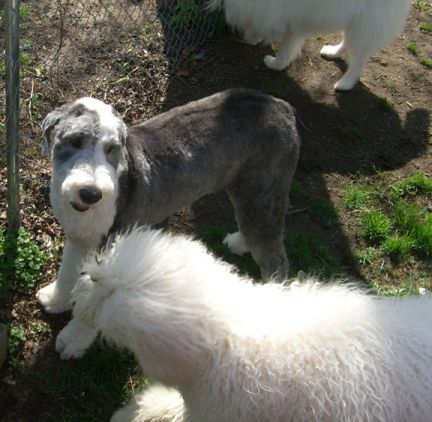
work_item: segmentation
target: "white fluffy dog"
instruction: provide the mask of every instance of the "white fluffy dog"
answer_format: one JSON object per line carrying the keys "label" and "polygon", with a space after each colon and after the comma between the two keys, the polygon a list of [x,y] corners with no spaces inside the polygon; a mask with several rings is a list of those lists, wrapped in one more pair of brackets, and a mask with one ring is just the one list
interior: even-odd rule
{"label": "white fluffy dog", "polygon": [[217,0],[210,0],[210,8],[215,9],[223,5],[227,22],[233,26],[244,32],[245,40],[252,44],[259,42],[280,44],[276,57],[267,56],[263,59],[267,67],[276,70],[283,70],[299,55],[305,38],[322,34],[342,32],[342,42],[337,45],[326,45],[321,50],[322,55],[331,58],[337,58],[346,50],[349,66],[347,72],[335,85],[336,90],[351,90],[358,80],[366,61],[375,51],[388,45],[402,30],[409,11],[410,0]]}
{"label": "white fluffy dog", "polygon": [[81,356],[99,332],[107,339],[134,352],[145,373],[160,383],[145,391],[113,416],[113,421],[281,422],[293,421],[329,421],[423,422],[432,420],[432,297],[412,297],[401,299],[368,295],[346,285],[322,285],[312,280],[287,286],[276,284],[255,284],[237,274],[232,267],[214,258],[201,243],[183,236],[163,234],[159,231],[142,229],[117,238],[101,260],[95,256],[88,260],[73,293],[75,303],[72,320],[58,335],[56,346],[63,359]]}

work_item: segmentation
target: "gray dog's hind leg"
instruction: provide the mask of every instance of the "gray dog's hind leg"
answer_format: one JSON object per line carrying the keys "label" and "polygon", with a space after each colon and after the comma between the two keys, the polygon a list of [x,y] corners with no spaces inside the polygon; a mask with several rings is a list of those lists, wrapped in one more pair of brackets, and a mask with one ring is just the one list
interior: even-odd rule
{"label": "gray dog's hind leg", "polygon": [[284,224],[289,201],[288,194],[288,188],[285,183],[279,183],[276,177],[264,182],[258,177],[254,177],[255,181],[251,180],[238,182],[227,191],[234,206],[236,220],[241,234],[247,247],[254,259],[260,266],[263,280],[273,279],[282,282],[288,278],[289,266],[284,245]]}

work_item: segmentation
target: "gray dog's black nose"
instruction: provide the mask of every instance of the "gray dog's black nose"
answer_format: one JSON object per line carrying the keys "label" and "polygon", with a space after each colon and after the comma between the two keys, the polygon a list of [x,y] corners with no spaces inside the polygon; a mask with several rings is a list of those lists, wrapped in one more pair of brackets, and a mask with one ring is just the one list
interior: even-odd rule
{"label": "gray dog's black nose", "polygon": [[92,186],[88,186],[90,187],[86,187],[79,190],[79,196],[82,202],[86,203],[87,204],[92,204],[96,203],[102,198],[102,194],[101,190],[96,187]]}

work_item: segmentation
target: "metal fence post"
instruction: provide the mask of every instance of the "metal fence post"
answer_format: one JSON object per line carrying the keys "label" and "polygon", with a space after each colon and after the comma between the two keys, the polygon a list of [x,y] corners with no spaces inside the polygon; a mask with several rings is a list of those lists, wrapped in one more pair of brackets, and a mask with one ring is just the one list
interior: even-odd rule
{"label": "metal fence post", "polygon": [[19,215],[19,141],[19,33],[19,0],[5,0],[5,13],[6,43],[5,65],[6,87],[6,133],[7,155],[8,208],[8,228],[10,232],[18,230],[20,220]]}

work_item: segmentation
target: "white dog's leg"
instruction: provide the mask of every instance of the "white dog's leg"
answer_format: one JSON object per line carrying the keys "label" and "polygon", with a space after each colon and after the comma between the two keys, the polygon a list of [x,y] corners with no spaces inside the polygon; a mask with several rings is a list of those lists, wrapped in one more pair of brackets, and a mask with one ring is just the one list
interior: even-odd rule
{"label": "white dog's leg", "polygon": [[70,299],[71,299],[71,291],[78,279],[80,264],[87,253],[87,249],[69,240],[66,240],[63,253],[62,261],[57,280],[39,290],[36,295],[37,299],[44,308],[47,313],[60,313],[70,309],[72,306]]}
{"label": "white dog's leg", "polygon": [[340,80],[336,82],[334,86],[335,90],[351,90],[355,85],[359,79],[365,64],[365,57],[353,57],[349,64],[349,66],[347,71]]}
{"label": "white dog's leg", "polygon": [[60,354],[61,359],[79,358],[83,356],[86,350],[91,346],[97,335],[97,331],[93,328],[76,320],[74,317],[59,333],[56,340],[56,349]]}
{"label": "white dog's leg", "polygon": [[237,232],[230,234],[229,234],[224,238],[223,243],[227,245],[232,253],[241,256],[250,251],[247,246],[244,238],[242,234],[238,231]]}
{"label": "white dog's leg", "polygon": [[343,40],[340,44],[334,45],[327,45],[323,46],[320,52],[321,55],[326,57],[329,58],[339,58],[345,49],[345,44]]}
{"label": "white dog's leg", "polygon": [[132,398],[131,402],[124,407],[115,412],[111,418],[111,422],[184,422],[185,413],[183,400],[180,394],[177,390],[159,385],[153,385],[146,390],[138,394]]}
{"label": "white dog's leg", "polygon": [[304,38],[299,38],[289,34],[284,37],[280,45],[275,57],[270,55],[265,56],[264,61],[265,65],[269,68],[275,70],[281,70],[289,66],[291,62],[299,56],[304,42]]}

